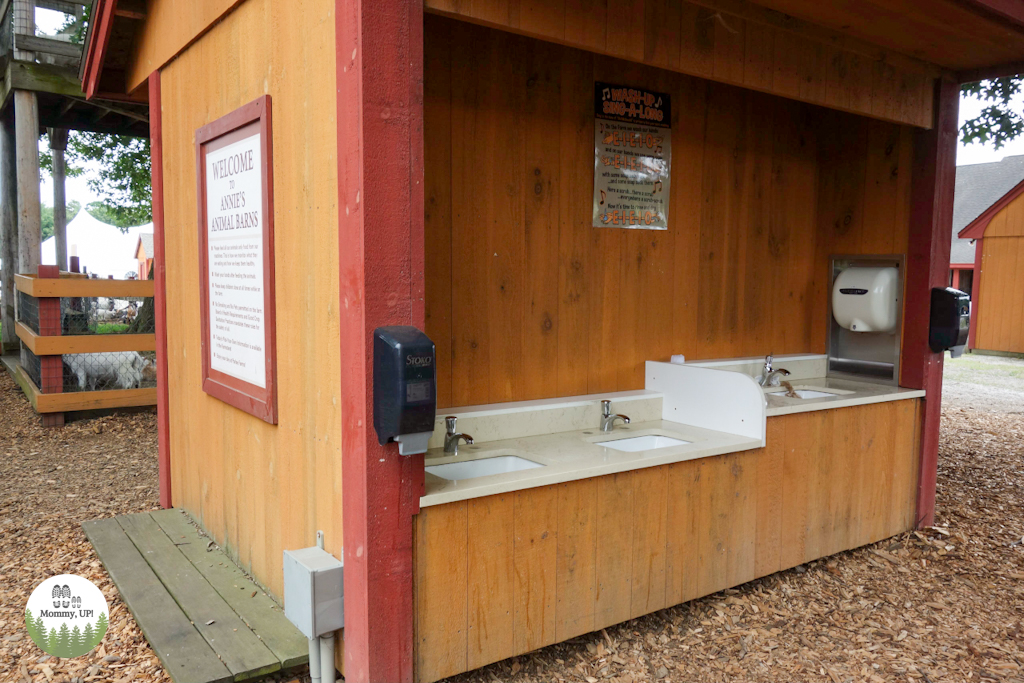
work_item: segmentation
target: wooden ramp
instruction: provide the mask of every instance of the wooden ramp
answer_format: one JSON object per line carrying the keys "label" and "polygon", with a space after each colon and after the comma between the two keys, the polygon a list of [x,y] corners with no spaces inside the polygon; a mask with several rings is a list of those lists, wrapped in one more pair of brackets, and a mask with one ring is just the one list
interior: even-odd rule
{"label": "wooden ramp", "polygon": [[164,510],[85,522],[82,527],[164,668],[176,683],[204,683],[248,680],[308,663],[308,641],[287,619],[282,609],[257,586],[219,549],[208,549],[211,540],[201,536],[189,518],[179,510]]}

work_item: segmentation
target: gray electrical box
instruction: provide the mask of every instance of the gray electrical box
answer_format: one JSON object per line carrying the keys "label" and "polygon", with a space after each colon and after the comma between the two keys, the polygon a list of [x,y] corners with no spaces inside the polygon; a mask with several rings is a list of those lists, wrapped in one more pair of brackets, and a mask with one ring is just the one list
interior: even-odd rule
{"label": "gray electrical box", "polygon": [[308,638],[314,638],[344,628],[343,562],[317,546],[298,550],[285,550],[283,554],[284,596],[284,609],[286,617]]}

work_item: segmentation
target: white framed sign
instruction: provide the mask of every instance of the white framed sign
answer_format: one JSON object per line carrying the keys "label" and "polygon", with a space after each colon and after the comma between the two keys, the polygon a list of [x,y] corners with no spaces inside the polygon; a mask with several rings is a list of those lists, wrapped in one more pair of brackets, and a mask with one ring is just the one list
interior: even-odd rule
{"label": "white framed sign", "polygon": [[276,340],[274,278],[272,154],[270,134],[270,97],[265,96],[196,131],[198,181],[203,372],[203,391],[271,423],[276,423]]}

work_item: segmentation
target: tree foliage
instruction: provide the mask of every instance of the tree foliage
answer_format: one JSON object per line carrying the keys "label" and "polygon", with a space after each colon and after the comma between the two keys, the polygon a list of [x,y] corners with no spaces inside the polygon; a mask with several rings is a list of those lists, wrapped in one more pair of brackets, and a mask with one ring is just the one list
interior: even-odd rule
{"label": "tree foliage", "polygon": [[[148,139],[89,132],[70,131],[65,157],[66,175],[70,177],[85,175],[90,189],[101,198],[91,203],[85,208],[97,219],[123,229],[149,222],[151,218],[150,144]],[[40,165],[42,170],[52,175],[52,159],[48,153],[40,154]]]}
{"label": "tree foliage", "polygon": [[1024,118],[1019,111],[1015,111],[1012,102],[1013,97],[1020,94],[1023,80],[1021,76],[1008,77],[963,84],[960,93],[980,99],[985,105],[979,115],[964,122],[960,129],[961,140],[966,143],[993,144],[995,148],[999,149],[1024,133]]}

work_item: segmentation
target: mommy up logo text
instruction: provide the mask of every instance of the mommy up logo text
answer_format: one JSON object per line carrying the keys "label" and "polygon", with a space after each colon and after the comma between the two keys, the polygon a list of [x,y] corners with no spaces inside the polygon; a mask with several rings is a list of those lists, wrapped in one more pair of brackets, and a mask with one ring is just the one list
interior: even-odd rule
{"label": "mommy up logo text", "polygon": [[37,586],[29,598],[25,612],[25,624],[27,632],[38,647],[48,654],[63,658],[74,658],[88,653],[100,643],[107,631],[109,615],[107,603],[101,592],[91,581],[76,575],[59,575],[46,580]]}

